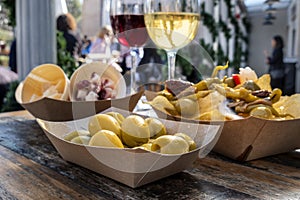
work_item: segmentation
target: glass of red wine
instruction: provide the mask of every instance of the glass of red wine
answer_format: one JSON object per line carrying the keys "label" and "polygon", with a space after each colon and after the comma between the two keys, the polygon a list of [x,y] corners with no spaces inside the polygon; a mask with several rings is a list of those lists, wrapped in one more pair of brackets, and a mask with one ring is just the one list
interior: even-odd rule
{"label": "glass of red wine", "polygon": [[136,69],[138,65],[138,54],[139,48],[143,46],[147,41],[149,37],[147,31],[145,27],[144,16],[144,0],[110,0],[110,18],[113,31],[120,44],[126,46],[130,48],[131,62],[132,66],[131,67],[131,79],[130,83],[131,93],[135,92],[136,88],[136,82],[135,77],[136,73]]}

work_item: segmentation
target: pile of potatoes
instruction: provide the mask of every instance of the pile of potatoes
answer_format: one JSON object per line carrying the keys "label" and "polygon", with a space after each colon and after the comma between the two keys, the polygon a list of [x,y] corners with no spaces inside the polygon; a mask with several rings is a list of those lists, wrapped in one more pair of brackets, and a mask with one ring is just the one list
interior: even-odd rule
{"label": "pile of potatoes", "polygon": [[166,128],[160,120],[150,117],[145,119],[137,115],[130,115],[126,118],[121,114],[117,112],[108,112],[104,114],[98,114],[91,117],[88,123],[88,130],[77,130],[67,134],[62,138],[66,140],[74,143],[92,146],[120,148],[139,148],[150,151],[153,151],[164,154],[179,154],[186,153],[192,150],[196,149],[196,142],[190,137],[183,133],[177,133],[173,135],[168,135]]}

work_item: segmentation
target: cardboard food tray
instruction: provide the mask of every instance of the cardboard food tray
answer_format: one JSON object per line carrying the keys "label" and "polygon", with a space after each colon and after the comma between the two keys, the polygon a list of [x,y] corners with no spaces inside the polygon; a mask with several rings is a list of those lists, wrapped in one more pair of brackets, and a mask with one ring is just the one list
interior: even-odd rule
{"label": "cardboard food tray", "polygon": [[[228,121],[199,121],[181,118],[163,112],[154,108],[153,108],[158,116],[159,118],[180,121],[184,121],[192,123],[209,124],[218,124],[223,128],[219,139],[213,149],[213,151],[233,159],[241,161],[248,161],[264,157],[292,151],[296,149],[300,148],[300,119],[276,121],[274,120],[269,120],[253,117],[249,117],[244,119]],[[153,92],[145,91],[145,94],[148,100],[152,99],[155,95]]]}
{"label": "cardboard food tray", "polygon": [[132,111],[143,94],[143,90],[132,95],[127,96],[123,98],[121,98],[110,100],[88,101],[72,101],[74,102],[69,101],[59,100],[54,99],[45,97],[39,100],[33,102],[27,103],[22,103],[21,96],[23,84],[20,83],[15,93],[16,100],[22,107],[30,112],[34,117],[45,120],[50,121],[67,121],[84,118],[93,115],[111,107],[115,107],[120,108],[126,110]]}
{"label": "cardboard food tray", "polygon": [[[113,148],[95,147],[76,144],[66,141],[62,139],[63,135],[75,130],[86,128],[89,118],[85,118],[83,119],[66,122],[51,122],[37,119],[37,121],[49,139],[63,158],[68,161],[79,165],[106,176],[131,187],[135,188],[154,181],[182,171],[192,166],[192,163],[199,157],[201,158],[207,155],[216,142],[220,133],[220,126],[216,125],[194,124],[165,120],[161,120],[165,125],[169,134],[173,134],[177,132],[183,132],[191,136],[195,141],[198,148],[188,153],[177,155],[168,155],[151,152],[140,149],[133,149],[127,148],[121,149]],[[129,112],[115,108],[111,108],[103,112],[116,111],[126,116],[130,114]]]}

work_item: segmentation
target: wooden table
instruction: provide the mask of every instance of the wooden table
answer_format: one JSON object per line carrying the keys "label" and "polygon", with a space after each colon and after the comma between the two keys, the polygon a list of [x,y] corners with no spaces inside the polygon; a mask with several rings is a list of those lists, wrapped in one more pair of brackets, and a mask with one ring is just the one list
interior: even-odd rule
{"label": "wooden table", "polygon": [[293,152],[244,163],[240,163],[213,153],[209,154],[206,158],[196,161],[193,168],[161,180],[149,184],[136,189],[133,189],[86,169],[65,161],[61,158],[33,118],[25,111],[1,114],[0,115],[0,199],[37,199],[41,200],[50,199],[144,199],[257,199],[300,199],[300,152]]}

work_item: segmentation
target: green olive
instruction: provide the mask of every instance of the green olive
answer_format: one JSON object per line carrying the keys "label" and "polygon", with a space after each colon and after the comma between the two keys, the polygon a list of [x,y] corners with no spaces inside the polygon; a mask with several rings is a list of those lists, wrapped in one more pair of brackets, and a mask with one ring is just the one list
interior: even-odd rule
{"label": "green olive", "polygon": [[89,131],[85,130],[76,130],[74,131],[70,133],[69,133],[62,138],[68,141],[70,141],[74,138],[78,136],[90,136],[90,135]]}
{"label": "green olive", "polygon": [[151,149],[152,151],[156,151],[163,154],[181,154],[189,152],[189,145],[186,141],[186,140],[181,137],[173,135],[165,135],[158,137],[152,144]]}
{"label": "green olive", "polygon": [[124,147],[120,139],[114,132],[107,130],[102,130],[100,131],[99,131],[93,135],[89,142],[89,145],[92,146],[110,147],[120,148],[124,148]]}
{"label": "green olive", "polygon": [[90,132],[92,136],[96,133],[101,130],[109,130],[115,133],[120,137],[121,128],[119,122],[113,117],[109,115],[103,114],[98,114],[90,118],[88,125],[89,132]]}
{"label": "green olive", "polygon": [[197,148],[197,146],[195,142],[191,137],[186,134],[182,133],[177,133],[173,135],[181,137],[189,144],[189,151],[191,151]]}
{"label": "green olive", "polygon": [[245,82],[244,82],[243,86],[245,89],[253,91],[260,90],[260,88],[253,80],[249,80]]}
{"label": "green olive", "polygon": [[152,143],[147,143],[142,145],[140,145],[146,149],[146,150],[151,151]]}
{"label": "green olive", "polygon": [[221,84],[222,82],[219,78],[215,77],[213,78],[208,78],[199,82],[199,83],[194,84],[193,87],[195,87],[197,91],[199,91],[208,90],[211,86],[211,85],[215,83],[216,84]]}
{"label": "green olive", "polygon": [[150,133],[149,126],[142,117],[135,115],[131,115],[124,119],[124,120],[121,127],[121,137],[124,144],[125,144],[129,147],[136,147],[148,142],[150,137]]}
{"label": "green olive", "polygon": [[151,151],[152,143],[147,143],[140,146],[132,148],[134,149],[138,149],[137,148],[143,149],[149,151]]}
{"label": "green olive", "polygon": [[224,81],[225,85],[226,83],[228,87],[234,88],[236,86],[234,81],[232,77],[228,77],[230,78],[226,78]]}
{"label": "green olive", "polygon": [[104,113],[113,117],[117,120],[120,125],[121,125],[124,119],[125,119],[123,115],[117,112],[107,112],[109,113]]}
{"label": "green olive", "polygon": [[163,123],[157,119],[153,118],[149,118],[145,119],[146,120],[144,121],[148,124],[150,133],[150,138],[154,138],[154,139],[162,135],[166,135],[167,132],[165,127]]}
{"label": "green olive", "polygon": [[74,143],[88,145],[91,138],[90,136],[86,136],[83,135],[75,137],[70,141]]}

